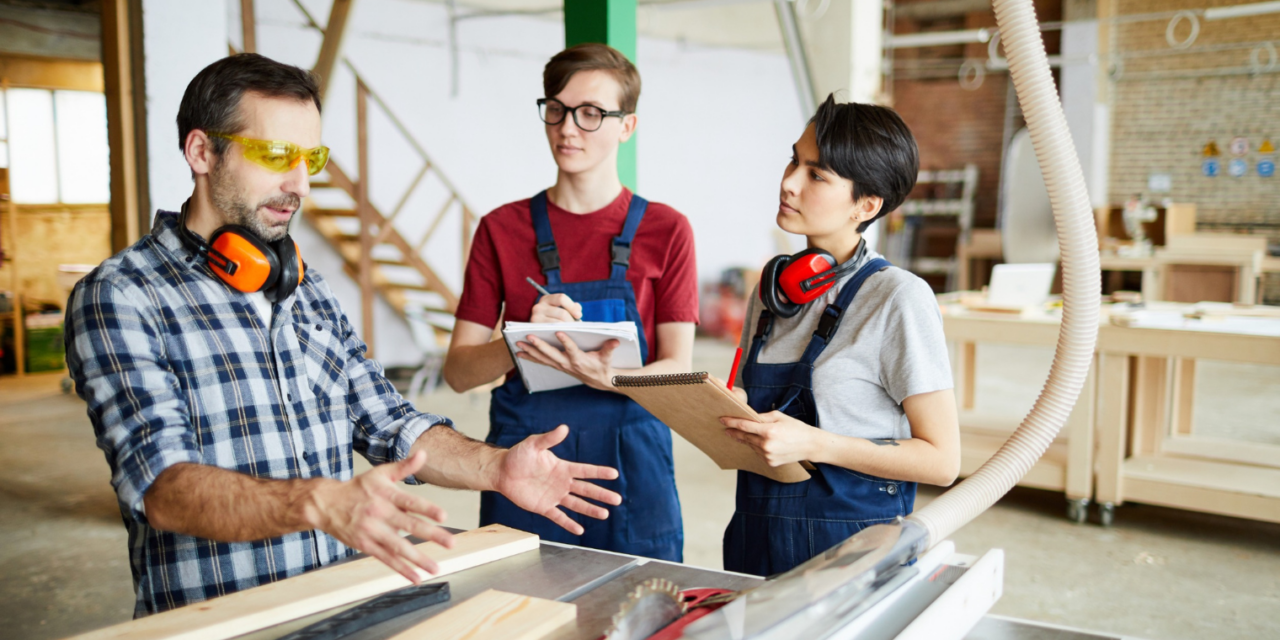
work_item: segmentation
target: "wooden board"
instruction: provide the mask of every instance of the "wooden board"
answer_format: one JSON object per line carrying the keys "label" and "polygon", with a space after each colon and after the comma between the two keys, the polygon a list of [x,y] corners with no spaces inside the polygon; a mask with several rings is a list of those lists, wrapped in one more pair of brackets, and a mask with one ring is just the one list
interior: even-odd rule
{"label": "wooden board", "polygon": [[771,468],[752,448],[729,437],[719,419],[725,416],[760,421],[759,415],[735,396],[722,381],[709,374],[700,372],[695,374],[680,374],[661,376],[617,376],[613,379],[618,392],[625,394],[650,412],[661,421],[712,459],[723,470],[739,469],[758,474],[783,483],[793,483],[807,480],[811,477],[799,463],[790,463]]}
{"label": "wooden board", "polygon": [[393,640],[538,640],[577,620],[577,605],[504,592],[489,589],[393,637]]}
{"label": "wooden board", "polygon": [[[368,557],[350,562],[309,572],[302,575],[88,633],[77,637],[86,640],[125,638],[130,640],[167,639],[198,640],[223,640],[375,596],[410,585],[409,581],[376,559]],[[536,549],[540,542],[536,535],[497,525],[492,525],[456,535],[454,549],[446,549],[431,541],[416,546],[439,564],[438,577]]]}

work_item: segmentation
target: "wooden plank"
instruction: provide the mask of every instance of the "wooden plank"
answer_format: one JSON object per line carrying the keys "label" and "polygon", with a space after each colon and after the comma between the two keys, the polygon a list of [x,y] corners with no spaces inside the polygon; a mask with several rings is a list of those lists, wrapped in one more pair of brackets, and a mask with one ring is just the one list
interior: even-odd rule
{"label": "wooden plank", "polygon": [[139,218],[138,159],[140,150],[137,146],[137,120],[135,113],[130,17],[131,3],[127,0],[105,0],[102,5],[102,40],[104,64],[100,72],[105,75],[105,95],[107,108],[110,180],[111,242],[112,253],[118,252],[131,245],[139,239],[143,229]]}
{"label": "wooden plank", "polygon": [[1135,502],[1230,516],[1268,522],[1280,523],[1280,500],[1238,493],[1229,493],[1169,482],[1156,481],[1138,477],[1128,477],[1126,481],[1126,499]]}
{"label": "wooden plank", "polygon": [[489,589],[426,620],[419,624],[392,637],[392,640],[539,640],[576,621],[577,605]]}
{"label": "wooden plank", "polygon": [[361,291],[362,338],[366,345],[366,358],[374,358],[374,296],[372,250],[374,245],[371,234],[374,221],[368,194],[370,179],[367,118],[368,106],[368,93],[363,81],[357,79],[357,144],[359,181],[356,186],[356,205],[360,220],[360,235],[359,276],[358,281]]}
{"label": "wooden plank", "polygon": [[[77,636],[81,640],[125,639],[134,640],[223,640],[375,596],[410,585],[408,580],[374,558],[368,557],[350,562],[309,572],[302,575]],[[454,549],[446,549],[433,542],[420,543],[417,547],[437,562],[440,568],[436,578],[539,548],[539,538],[535,535],[496,524],[455,535]]]}
{"label": "wooden plank", "polygon": [[1162,453],[1184,457],[1209,459],[1227,462],[1280,468],[1280,446],[1265,443],[1198,436],[1190,437],[1173,437],[1166,439],[1162,445]]}
{"label": "wooden plank", "polygon": [[[313,69],[318,79],[321,98],[325,96],[330,85],[330,80],[336,64],[342,40],[351,10],[352,0],[334,0],[331,6],[329,18],[324,31],[324,35],[317,61]],[[364,179],[363,173],[360,179]]]}
{"label": "wooden plank", "polygon": [[1101,353],[1099,357],[1098,379],[1098,422],[1096,431],[1098,439],[1097,456],[1096,497],[1098,502],[1120,504],[1123,496],[1123,466],[1128,422],[1129,368],[1129,358],[1121,354]]}
{"label": "wooden plank", "polygon": [[1092,358],[1090,369],[1083,388],[1063,430],[1067,437],[1067,448],[1065,482],[1065,494],[1068,499],[1093,499],[1094,473],[1093,461],[1095,434],[1097,386],[1097,355]]}
{"label": "wooden plank", "polygon": [[1193,430],[1193,419],[1195,384],[1195,360],[1188,358],[1179,358],[1174,361],[1172,417],[1170,424],[1173,433],[1180,435],[1190,435]]}
{"label": "wooden plank", "polygon": [[1160,444],[1168,431],[1169,381],[1169,359],[1155,356],[1142,356],[1136,358],[1132,388],[1132,410],[1129,443],[1128,448],[1132,455],[1144,455],[1158,452]]}
{"label": "wooden plank", "polygon": [[1276,337],[1199,331],[1124,327],[1108,324],[1100,329],[1097,349],[1103,352],[1190,358],[1203,358],[1263,364],[1280,364],[1280,341]]}
{"label": "wooden plank", "polygon": [[[104,81],[104,64],[100,62],[56,59],[10,54],[2,54],[0,58],[0,77],[7,78],[11,87],[86,91],[102,93],[106,88]],[[116,5],[128,5],[127,0],[104,0],[102,5],[103,35],[102,41],[107,60],[118,44],[108,30],[108,26],[115,28],[116,14],[108,15],[108,10],[116,11]],[[124,60],[128,60],[127,41]],[[122,28],[129,26],[126,20]]]}
{"label": "wooden plank", "polygon": [[242,51],[245,53],[257,53],[256,40],[256,21],[254,0],[240,0],[242,37]]}

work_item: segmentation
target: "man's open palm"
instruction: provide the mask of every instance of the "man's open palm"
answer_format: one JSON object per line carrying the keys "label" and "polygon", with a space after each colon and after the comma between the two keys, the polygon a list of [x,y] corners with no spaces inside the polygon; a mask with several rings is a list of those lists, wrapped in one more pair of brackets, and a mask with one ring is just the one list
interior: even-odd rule
{"label": "man's open palm", "polygon": [[611,505],[621,504],[621,495],[586,481],[598,479],[611,480],[618,478],[618,470],[608,467],[571,462],[560,459],[549,450],[564,440],[569,431],[568,426],[562,425],[550,432],[528,437],[510,449],[502,459],[497,489],[519,507],[546,517],[575,535],[581,535],[585,529],[558,508],[562,507],[596,519],[608,518],[608,509],[587,502],[584,498]]}

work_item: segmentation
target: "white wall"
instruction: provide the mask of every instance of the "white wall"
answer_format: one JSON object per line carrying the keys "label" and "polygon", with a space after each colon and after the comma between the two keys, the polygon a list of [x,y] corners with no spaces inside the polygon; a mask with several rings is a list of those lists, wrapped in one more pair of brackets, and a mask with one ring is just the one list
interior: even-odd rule
{"label": "white wall", "polygon": [[176,123],[177,111],[187,84],[202,68],[227,55],[227,18],[224,0],[143,0],[143,10],[150,201],[153,209],[177,210],[190,195],[193,188],[189,169],[179,148]]}
{"label": "white wall", "polygon": [[[803,125],[785,56],[773,53],[687,45],[641,38],[637,55],[644,82],[639,111],[639,192],[647,198],[672,205],[689,217],[695,231],[701,279],[714,279],[728,266],[759,266],[774,254],[774,216],[781,173]],[[447,15],[443,5],[405,0],[362,0],[356,3],[342,51],[430,153],[478,214],[531,195],[553,183],[555,171],[536,112],[543,64],[564,45],[562,23],[527,17],[495,17],[460,22],[459,93],[451,97]],[[148,96],[153,206],[176,208],[191,190],[186,167],[178,151],[173,121],[184,86],[201,67],[225,54],[227,41],[239,42],[238,2],[147,2]],[[311,67],[321,40],[288,0],[257,0],[259,52],[284,62]],[[415,156],[392,132],[390,124],[376,109],[371,115],[371,199],[385,211],[393,207],[419,167]],[[325,139],[338,162],[355,174],[354,77],[340,65],[324,107]],[[341,274],[341,263],[309,229],[294,231],[309,263],[327,276],[340,300],[358,326],[358,289]],[[384,304],[377,309],[376,345],[379,358],[389,365],[417,362],[408,331]],[[457,227],[445,225],[425,253],[451,287],[460,288],[462,265]],[[402,216],[415,223],[434,216],[436,205],[427,190],[411,201]],[[318,22],[327,20],[329,1],[303,0]]]}

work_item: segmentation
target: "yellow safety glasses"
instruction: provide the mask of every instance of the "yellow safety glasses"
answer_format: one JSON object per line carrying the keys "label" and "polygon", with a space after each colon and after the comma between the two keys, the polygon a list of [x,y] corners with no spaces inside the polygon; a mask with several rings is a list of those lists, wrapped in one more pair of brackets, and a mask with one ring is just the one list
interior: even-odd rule
{"label": "yellow safety glasses", "polygon": [[309,175],[316,175],[326,166],[330,150],[323,145],[310,149],[304,149],[293,143],[285,141],[272,141],[251,139],[229,134],[211,132],[206,135],[236,142],[244,148],[243,154],[245,158],[273,172],[284,173],[293,169],[301,162],[306,162]]}

